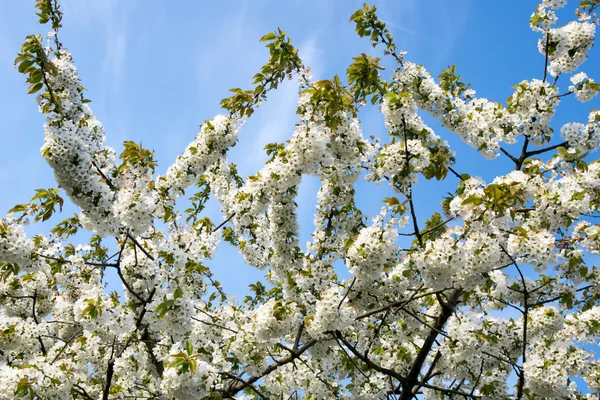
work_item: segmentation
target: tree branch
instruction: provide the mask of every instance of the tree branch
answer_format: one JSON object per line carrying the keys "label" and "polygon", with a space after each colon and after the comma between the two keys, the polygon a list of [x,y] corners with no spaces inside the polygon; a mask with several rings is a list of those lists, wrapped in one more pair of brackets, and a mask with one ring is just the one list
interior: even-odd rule
{"label": "tree branch", "polygon": [[316,344],[317,340],[313,339],[306,343],[294,353],[275,361],[273,364],[266,368],[261,372],[245,381],[233,385],[228,389],[222,392],[224,398],[228,398],[232,397],[240,391],[253,384],[265,376],[266,376],[281,366],[292,362],[298,358],[307,350]]}
{"label": "tree branch", "polygon": [[426,338],[406,378],[406,383],[402,385],[402,389],[399,400],[410,400],[413,396],[412,388],[419,383],[418,377],[433,345],[438,335],[454,311],[459,300],[462,290],[456,288],[451,295],[447,302],[441,302],[442,310],[435,322],[432,329]]}
{"label": "tree branch", "polygon": [[109,394],[110,389],[112,384],[112,379],[114,372],[114,363],[115,361],[113,357],[114,356],[114,352],[116,340],[116,335],[113,340],[110,357],[107,368],[105,384],[103,391],[102,400],[108,400]]}
{"label": "tree branch", "polygon": [[403,386],[407,379],[394,371],[380,366],[376,364],[367,357],[362,354],[353,346],[347,341],[339,331],[332,332],[335,337],[339,340],[358,358],[369,367],[379,372],[394,378],[403,384]]}

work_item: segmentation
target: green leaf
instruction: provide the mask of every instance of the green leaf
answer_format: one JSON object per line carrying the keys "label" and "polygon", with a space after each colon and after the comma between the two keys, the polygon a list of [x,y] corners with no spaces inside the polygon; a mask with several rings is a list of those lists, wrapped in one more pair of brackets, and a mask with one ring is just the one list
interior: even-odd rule
{"label": "green leaf", "polygon": [[471,204],[478,205],[482,204],[483,200],[480,198],[474,195],[470,196],[464,200],[463,199],[462,205],[467,205]]}
{"label": "green leaf", "polygon": [[11,213],[21,212],[24,211],[27,207],[27,205],[25,204],[19,204],[15,206],[8,211],[9,215]]}
{"label": "green leaf", "polygon": [[530,24],[534,26],[538,26],[543,20],[541,16],[540,15],[536,13],[537,14],[533,14],[530,19]]}
{"label": "green leaf", "polygon": [[20,63],[18,67],[18,71],[21,73],[24,73],[26,69],[34,64],[34,60],[28,59],[30,60],[26,60]]}
{"label": "green leaf", "polygon": [[166,300],[158,305],[154,310],[155,311],[153,312],[158,313],[157,319],[162,319],[170,310],[174,305],[175,304],[175,300],[171,299],[172,300]]}
{"label": "green leaf", "polygon": [[102,307],[98,306],[95,300],[92,299],[85,300],[85,302],[89,305],[82,311],[81,316],[81,318],[86,317],[84,316],[89,315],[91,319],[96,319],[97,317],[102,315],[103,311]]}
{"label": "green leaf", "polygon": [[175,299],[179,299],[179,298],[183,297],[183,292],[181,288],[179,287],[177,287],[177,288],[174,292],[173,298]]}
{"label": "green leaf", "polygon": [[276,39],[277,36],[276,35],[274,32],[269,32],[260,38],[260,42],[264,42],[269,41]]}
{"label": "green leaf", "polygon": [[386,198],[382,201],[385,203],[389,206],[391,207],[392,206],[400,204],[400,202],[398,198],[396,197],[389,197],[387,198]]}
{"label": "green leaf", "polygon": [[197,361],[193,358],[189,358],[188,361],[189,368],[192,374],[195,374],[197,367]]}
{"label": "green leaf", "polygon": [[[177,357],[175,360],[167,364],[167,367],[172,368],[176,368],[181,366],[186,363],[186,359]],[[172,356],[175,357],[177,356]]]}
{"label": "green leaf", "polygon": [[35,70],[30,76],[28,80],[29,83],[36,83],[41,81],[44,75],[42,71],[40,70]]}
{"label": "green leaf", "polygon": [[520,237],[521,236],[526,238],[528,237],[528,233],[526,229],[522,227],[515,227],[514,230],[518,232]]}
{"label": "green leaf", "polygon": [[33,94],[37,92],[43,87],[43,83],[42,82],[38,82],[33,84],[28,88],[27,94]]}
{"label": "green leaf", "polygon": [[48,191],[44,189],[36,189],[36,193],[32,199],[32,201],[39,199],[44,198],[48,196]]}

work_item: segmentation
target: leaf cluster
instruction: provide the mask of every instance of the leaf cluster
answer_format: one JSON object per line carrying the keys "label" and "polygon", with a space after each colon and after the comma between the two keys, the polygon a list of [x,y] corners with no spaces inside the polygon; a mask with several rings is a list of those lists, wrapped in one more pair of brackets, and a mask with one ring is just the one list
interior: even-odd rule
{"label": "leaf cluster", "polygon": [[387,55],[389,54],[393,55],[399,63],[403,63],[401,57],[396,54],[397,48],[394,42],[391,34],[387,28],[385,23],[381,21],[376,13],[377,9],[376,7],[365,3],[362,9],[357,10],[351,17],[350,20],[356,24],[356,33],[361,37],[369,37],[372,45],[375,47],[382,42],[386,47],[383,53]]}
{"label": "leaf cluster", "polygon": [[35,8],[39,11],[35,14],[39,17],[38,23],[45,24],[51,21],[52,30],[56,31],[62,27],[62,18],[63,14],[60,10],[60,6],[56,0],[36,0]]}
{"label": "leaf cluster", "polygon": [[132,141],[126,141],[123,143],[124,149],[119,157],[123,160],[122,164],[118,167],[117,172],[121,174],[128,172],[131,172],[131,167],[140,167],[144,173],[150,170],[153,174],[158,163],[154,159],[155,152],[143,148],[141,142],[139,145]]}
{"label": "leaf cluster", "polygon": [[386,69],[379,64],[381,58],[374,58],[363,53],[359,56],[352,57],[354,61],[347,69],[348,84],[350,85],[350,91],[353,95],[355,101],[364,104],[368,96],[371,96],[371,104],[375,104],[379,102],[386,92],[386,88],[387,84],[381,78],[378,71]]}
{"label": "leaf cluster", "polygon": [[[36,193],[32,198],[30,203],[26,204],[19,204],[10,209],[8,213],[22,213],[20,219],[27,215],[32,215],[34,218],[34,222],[45,221],[51,218],[57,206],[59,207],[59,211],[62,212],[62,208],[64,204],[64,199],[59,194],[59,190],[52,188],[47,189],[36,189]],[[39,200],[39,204],[34,203]]]}
{"label": "leaf cluster", "polygon": [[440,73],[438,77],[440,81],[440,87],[451,94],[456,97],[462,97],[467,89],[469,89],[470,85],[465,83],[460,80],[461,76],[456,74],[456,66],[452,65],[445,69]]}
{"label": "leaf cluster", "polygon": [[[330,129],[335,130],[342,122],[345,118],[342,113],[349,113],[353,116],[356,116],[356,109],[354,106],[354,97],[350,91],[342,83],[338,75],[335,75],[333,80],[322,80],[316,81],[314,85],[303,92],[311,95],[310,102],[313,106],[322,108],[324,112],[325,123]],[[300,114],[304,113],[301,106],[296,113]]]}
{"label": "leaf cluster", "polygon": [[190,341],[186,340],[186,351],[175,354],[170,356],[175,360],[168,363],[166,367],[173,368],[178,368],[178,375],[186,373],[189,371],[193,374],[195,374],[197,366],[196,358],[200,356],[200,354],[193,354],[193,346]]}
{"label": "leaf cluster", "polygon": [[154,312],[158,314],[157,317],[159,319],[163,318],[167,313],[176,307],[177,298],[178,299],[183,297],[183,292],[181,288],[177,287],[173,294],[173,299],[166,299],[154,308]]}
{"label": "leaf cluster", "polygon": [[295,71],[298,71],[302,66],[297,50],[292,46],[290,38],[286,37],[286,33],[282,29],[277,29],[277,31],[266,34],[259,41],[265,42],[270,54],[268,62],[261,68],[261,72],[254,75],[253,82],[256,85],[254,89],[248,90],[237,88],[230,89],[233,95],[221,101],[221,106],[232,114],[249,117],[254,113],[254,107],[264,100],[266,100],[266,95],[269,90],[276,89],[281,82]]}
{"label": "leaf cluster", "polygon": [[[53,65],[49,63],[45,54],[42,44],[42,39],[40,35],[29,35],[22,46],[21,51],[17,56],[14,63],[20,73],[23,73],[26,77],[26,81],[29,86],[27,93],[34,94],[43,88],[45,80],[44,72],[48,71],[52,73],[56,73],[56,69]],[[51,111],[43,106],[42,110],[45,112]]]}

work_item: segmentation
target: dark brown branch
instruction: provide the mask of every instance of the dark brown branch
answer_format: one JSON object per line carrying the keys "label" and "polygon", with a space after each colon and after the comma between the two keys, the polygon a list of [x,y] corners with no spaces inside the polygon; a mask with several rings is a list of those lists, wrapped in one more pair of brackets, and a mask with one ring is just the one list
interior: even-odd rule
{"label": "dark brown branch", "polygon": [[421,388],[425,384],[434,376],[434,371],[437,364],[437,363],[441,357],[442,353],[438,350],[434,359],[430,365],[428,370],[426,374],[424,376],[421,382],[418,383],[417,388],[416,386],[414,390],[413,388],[413,393],[416,394]]}
{"label": "dark brown branch", "polygon": [[[67,264],[72,264],[72,262],[71,261],[56,257],[44,255],[39,253],[35,253],[35,255],[36,255],[43,258],[48,259]],[[100,263],[84,261],[84,264],[87,265],[99,267],[114,267],[118,264],[114,263]]]}
{"label": "dark brown branch", "polygon": [[527,155],[527,151],[529,143],[529,136],[526,135],[525,138],[522,149],[520,157],[517,163],[516,164],[516,170],[520,170],[522,166],[523,163],[528,156]]}
{"label": "dark brown branch", "polygon": [[549,30],[546,34],[545,49],[545,60],[544,64],[543,83],[546,83],[548,66],[549,56],[549,45],[550,35]]}
{"label": "dark brown branch", "polygon": [[[529,297],[529,291],[528,291],[525,278],[518,264],[512,255],[501,245],[500,248],[510,259],[517,270],[521,280],[523,288],[522,292],[523,294],[523,318],[522,341],[522,347],[521,352],[522,364],[524,365],[527,360],[526,354],[527,348],[528,320],[528,313],[530,306],[528,303]],[[517,392],[517,400],[521,400],[524,394],[525,376],[525,372],[521,369],[518,375]]]}
{"label": "dark brown branch", "polygon": [[[39,322],[36,313],[37,293],[38,292],[34,292],[34,294],[32,298],[33,303],[32,306],[32,314],[34,321],[39,326]],[[38,334],[38,341],[39,341],[42,353],[45,357],[47,354],[47,352],[44,344],[42,339]]]}
{"label": "dark brown branch", "polygon": [[132,240],[132,241],[146,256],[148,258],[153,261],[155,261],[155,258],[142,246],[140,244],[129,232],[126,234],[128,238]]}
{"label": "dark brown branch", "polygon": [[211,285],[218,291],[221,296],[222,299],[226,299],[227,297],[226,293],[222,290],[222,288],[218,282],[218,281],[213,280],[211,274],[210,276],[210,272],[208,272],[203,275],[211,282]]}
{"label": "dark brown branch", "polygon": [[116,265],[115,268],[119,277],[126,288],[131,294],[143,304],[145,303],[145,299],[142,297],[136,292],[133,289],[126,280],[123,275],[120,266]]}
{"label": "dark brown branch", "polygon": [[51,365],[59,359],[59,358],[66,349],[71,342],[77,337],[81,334],[83,333],[83,329],[80,329],[72,335],[70,339],[66,341],[64,345],[54,358],[51,363]]}
{"label": "dark brown branch", "polygon": [[438,391],[445,394],[457,395],[470,399],[479,399],[482,397],[474,395],[458,390],[447,388],[440,387],[432,385],[426,383],[422,383],[423,387]]}
{"label": "dark brown branch", "polygon": [[164,365],[162,361],[159,361],[153,351],[154,347],[157,346],[155,342],[151,340],[149,332],[147,328],[143,332],[141,340],[143,342],[150,357],[150,359],[155,368],[157,372],[158,376],[162,378],[164,371]]}
{"label": "dark brown branch", "polygon": [[432,331],[436,332],[438,334],[447,338],[450,338],[447,333],[442,330],[437,328],[426,322],[422,319],[420,318],[414,313],[402,307],[402,311],[406,313],[415,319],[420,323]]}
{"label": "dark brown branch", "polygon": [[560,147],[568,148],[568,142],[566,141],[556,145],[550,146],[542,149],[526,152],[526,158],[527,158],[534,155],[540,154],[556,149]]}
{"label": "dark brown branch", "polygon": [[422,235],[420,232],[417,219],[413,201],[413,193],[411,188],[409,195],[409,201],[410,211],[413,223],[414,233],[420,246],[423,247],[423,244]]}
{"label": "dark brown branch", "polygon": [[356,277],[354,277],[351,283],[343,297],[340,301],[337,307],[338,311],[349,294],[352,288],[356,281]]}
{"label": "dark brown branch", "polygon": [[232,219],[236,214],[235,213],[231,213],[227,218],[214,228],[212,229],[211,233],[213,233],[217,231]]}
{"label": "dark brown branch", "polygon": [[296,335],[293,347],[294,352],[297,352],[298,350],[302,334],[303,334],[304,326],[304,322],[302,322],[299,326]]}
{"label": "dark brown branch", "polygon": [[110,357],[107,367],[106,378],[106,382],[103,391],[102,400],[108,400],[109,394],[110,389],[112,384],[112,379],[114,372],[114,352],[116,341],[116,335],[113,340]]}
{"label": "dark brown branch", "polygon": [[365,356],[368,356],[369,353],[375,340],[379,337],[381,330],[391,311],[391,309],[388,309],[385,313],[383,317],[382,317],[373,333],[372,337],[370,338],[369,343],[366,350],[365,351]]}
{"label": "dark brown branch", "polygon": [[466,180],[463,178],[461,174],[460,174],[452,168],[453,167],[448,166],[448,170],[453,174],[459,179],[462,181]]}
{"label": "dark brown branch", "polygon": [[406,378],[406,382],[403,385],[399,400],[410,400],[413,396],[412,390],[419,382],[418,378],[433,345],[438,335],[454,312],[462,292],[460,289],[455,289],[451,295],[447,302],[441,301],[441,296],[438,296],[438,300],[442,308],[441,312],[434,323],[433,328],[425,339]]}
{"label": "dark brown branch", "polygon": [[190,317],[190,319],[201,323],[209,326],[213,326],[220,329],[229,331],[236,334],[239,332],[237,331],[218,324],[202,320],[198,318],[194,317]]}
{"label": "dark brown branch", "polygon": [[85,399],[94,400],[86,391],[86,390],[79,385],[77,385],[77,384],[73,386],[72,390],[79,395],[85,398]]}
{"label": "dark brown branch", "polygon": [[127,237],[126,237],[120,249],[118,257],[117,262],[114,267],[117,271],[119,277],[126,288],[134,297],[144,305],[146,300],[136,292],[132,288],[123,275],[120,265],[123,252],[125,248],[127,240]]}
{"label": "dark brown branch", "polygon": [[409,299],[397,301],[381,307],[371,310],[360,315],[355,318],[357,320],[363,319],[378,313],[386,311],[391,308],[399,307],[403,307],[415,300],[432,295],[436,294],[441,293],[441,291],[431,292],[425,293],[417,296],[417,293],[422,289],[420,288],[415,291],[415,292]]}
{"label": "dark brown branch", "polygon": [[250,385],[252,385],[263,377],[268,375],[279,367],[292,362],[297,359],[307,350],[316,344],[317,340],[313,339],[306,343],[294,353],[275,361],[273,364],[266,368],[258,374],[242,382],[239,382],[223,392],[223,397],[228,398],[232,397],[237,393]]}
{"label": "dark brown branch", "polygon": [[574,93],[573,91],[570,91],[557,95],[550,97],[551,98],[549,99],[558,98],[564,97],[570,95]]}
{"label": "dark brown branch", "polygon": [[[552,298],[538,301],[530,305],[531,307],[535,307],[546,304],[554,302],[559,300],[563,297],[561,296],[557,296]],[[587,290],[593,287],[593,285],[589,285],[575,290],[575,292],[579,292]]]}
{"label": "dark brown branch", "polygon": [[[147,307],[142,307],[142,309],[136,321],[136,328],[138,329],[141,327],[143,319],[147,311]],[[150,303],[152,300],[156,292],[156,288],[153,288],[150,292],[147,299],[145,300],[144,304]]]}
{"label": "dark brown branch", "polygon": [[[153,352],[153,348],[156,346],[155,342],[151,340],[148,330],[144,327],[142,334],[141,340],[145,345],[148,353],[150,357],[152,363],[155,367],[157,371],[158,375],[162,377],[164,370],[164,366],[162,362],[157,359]],[[156,286],[150,292],[147,299],[143,302],[141,311],[136,321],[136,329],[141,332],[143,327],[143,319],[147,311],[145,305],[151,302],[156,292]]]}
{"label": "dark brown branch", "polygon": [[500,147],[500,151],[508,157],[516,164],[520,163],[519,162],[519,160],[502,147]]}
{"label": "dark brown branch", "polygon": [[406,382],[406,378],[397,373],[396,371],[382,367],[374,362],[364,355],[359,352],[356,348],[347,341],[339,331],[334,332],[335,337],[339,340],[358,358],[369,367],[379,372],[392,377],[397,380],[404,385],[404,382]]}
{"label": "dark brown branch", "polygon": [[110,189],[114,191],[116,191],[118,190],[112,182],[112,181],[101,169],[96,163],[95,160],[90,161],[97,171],[106,182]]}
{"label": "dark brown branch", "polygon": [[238,382],[242,384],[246,384],[248,388],[252,390],[254,392],[261,398],[266,400],[267,398],[261,393],[251,384],[247,384],[247,382],[241,378],[231,374],[227,373],[223,373],[223,375]]}
{"label": "dark brown branch", "polygon": [[[422,232],[420,232],[421,236],[424,236],[433,231],[445,225],[455,219],[455,217],[452,217]],[[402,236],[414,236],[417,234],[414,232],[406,234],[404,233],[400,233],[397,235]]]}
{"label": "dark brown branch", "polygon": [[495,355],[486,351],[482,351],[482,354],[484,354],[497,360],[508,364],[512,366],[514,368],[518,368],[516,369],[520,370],[523,368],[511,360],[510,359]]}
{"label": "dark brown branch", "polygon": [[[402,57],[397,54],[396,50],[397,48],[395,44],[391,42],[383,35],[383,31],[379,29],[378,30],[378,35],[383,44],[385,44],[387,49],[386,49],[384,54],[389,54],[393,56],[401,67],[404,67],[403,61]],[[387,30],[387,27],[383,29]],[[393,49],[393,51],[391,50],[389,49]]]}
{"label": "dark brown branch", "polygon": [[301,358],[297,359],[302,363],[312,372],[313,372],[314,376],[326,386],[327,386],[332,393],[335,397],[335,398],[339,398],[339,394],[337,393],[336,389],[331,386],[331,384],[326,381],[320,376],[322,374],[317,373],[314,368],[311,367],[306,361]]}

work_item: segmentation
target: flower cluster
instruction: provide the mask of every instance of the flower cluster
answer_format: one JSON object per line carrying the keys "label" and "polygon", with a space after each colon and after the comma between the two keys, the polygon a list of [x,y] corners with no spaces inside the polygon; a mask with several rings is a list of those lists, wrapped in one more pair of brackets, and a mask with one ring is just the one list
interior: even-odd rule
{"label": "flower cluster", "polygon": [[200,360],[196,361],[193,356],[187,354],[181,343],[176,343],[171,349],[170,359],[175,359],[172,363],[173,367],[166,370],[160,387],[172,398],[188,400],[206,397],[210,392],[211,384],[215,380],[217,371],[211,365],[204,361]]}
{"label": "flower cluster", "polygon": [[22,225],[9,223],[5,220],[0,220],[0,262],[5,263],[14,263],[26,267],[31,263],[33,252],[35,247],[33,241],[28,238]]}
{"label": "flower cluster", "polygon": [[[504,400],[508,398],[589,399],[600,386],[600,365],[588,351],[597,341],[600,324],[600,269],[588,260],[600,252],[600,164],[589,156],[599,148],[600,112],[591,111],[587,123],[566,123],[560,130],[564,143],[549,145],[555,127],[552,120],[563,95],[546,77],[519,82],[506,104],[477,97],[451,66],[434,80],[425,68],[405,60],[373,7],[366,5],[352,16],[359,33],[399,62],[388,81],[381,78],[379,60],[365,55],[355,58],[348,74],[349,87],[339,79],[313,81],[282,30],[265,35],[270,60],[254,78],[256,87],[247,91],[239,89],[221,103],[230,115],[218,115],[203,124],[198,134],[163,176],[155,177],[153,152],[126,141],[118,166],[115,152],[105,145],[103,128],[90,111],[71,57],[57,42],[40,54],[29,37],[17,64],[35,90],[46,89],[38,99],[46,117],[43,155],[54,170],[57,182],[81,212],[59,223],[48,235],[27,236],[24,226],[35,209],[52,211],[57,199],[35,195],[39,203],[17,206],[0,225],[0,398],[154,398],[158,399],[233,398],[382,399],[422,396],[426,399],[469,398]],[[295,70],[300,76],[297,124],[285,143],[266,143],[267,162],[254,176],[242,177],[227,156],[244,122],[268,91]],[[574,71],[585,59],[594,39],[594,26],[586,18],[556,28],[556,10],[566,5],[564,0],[542,0],[530,24],[544,35],[539,45],[553,75]],[[213,257],[222,241],[240,252],[247,264],[265,270],[265,279],[252,284],[247,296],[236,301],[215,278]],[[488,181],[468,174],[445,139],[453,133],[488,159],[504,155],[512,163],[506,173]],[[298,190],[307,175],[319,182],[311,239],[302,246]],[[379,106],[387,133],[365,139],[358,115],[367,98]],[[448,194],[426,219],[421,217],[434,192],[419,191],[420,178],[441,180]],[[599,92],[595,82],[582,73],[572,76],[570,90],[580,101],[589,101]],[[383,208],[356,192],[372,184],[390,184]],[[40,19],[60,29],[60,13],[54,1],[37,1]],[[200,213],[212,195],[220,203],[224,219],[218,224]],[[185,212],[179,198],[194,184],[200,187]],[[86,245],[73,244],[81,227],[92,232]],[[435,133],[420,112],[427,112],[443,126]],[[108,279],[122,283],[122,289],[109,292]],[[365,209],[381,209],[378,215],[368,215]],[[519,143],[520,155],[507,146]]]}
{"label": "flower cluster", "polygon": [[559,103],[558,92],[558,88],[546,82],[535,79],[529,82],[525,81],[515,85],[516,91],[507,101],[509,105],[508,111],[518,118],[517,127],[518,132],[528,137],[532,144],[539,145],[546,143],[551,139],[553,130],[550,126],[550,122],[555,112],[555,108]]}
{"label": "flower cluster", "polygon": [[595,36],[595,24],[588,22],[571,21],[564,26],[557,28],[552,28],[548,30],[548,40],[541,38],[538,44],[539,51],[543,54],[548,53],[549,64],[548,70],[552,76],[557,76],[562,73],[569,73],[574,71],[587,59],[589,51],[593,44]]}
{"label": "flower cluster", "polygon": [[512,126],[516,117],[503,108],[501,104],[482,98],[474,98],[475,91],[469,89],[464,91],[464,96],[455,96],[451,93],[456,90],[451,86],[445,89],[436,83],[424,67],[406,61],[403,69],[397,72],[395,79],[401,84],[405,94],[399,97],[412,99],[415,105],[439,118],[444,127],[459,135],[465,142],[479,151],[487,158],[493,158],[497,156],[501,142],[512,144],[516,139],[516,131]]}
{"label": "flower cluster", "polygon": [[56,57],[50,61],[57,72],[53,75],[48,74],[49,87],[57,104],[53,104],[52,110],[47,114],[45,126],[45,138],[41,153],[54,170],[55,178],[59,186],[63,188],[72,201],[83,210],[81,221],[91,229],[105,235],[115,231],[120,226],[112,209],[114,195],[103,174],[114,169],[116,156],[114,150],[106,146],[103,128],[93,115],[89,107],[84,101],[80,79],[72,61],[71,55],[61,50],[56,53]]}
{"label": "flower cluster", "polygon": [[562,8],[567,4],[566,0],[543,0],[536,8],[536,12],[531,16],[530,23],[531,28],[536,31],[542,32],[546,32],[550,29],[552,25],[556,23],[558,19],[556,15],[555,10]]}
{"label": "flower cluster", "polygon": [[525,383],[526,388],[532,393],[544,398],[557,399],[568,397],[576,393],[576,386],[573,382],[569,383],[569,376],[575,376],[584,371],[582,366],[586,365],[589,355],[584,349],[572,346],[569,342],[560,340],[554,341],[549,340],[533,346],[527,361],[523,365],[523,370],[528,378]]}
{"label": "flower cluster", "polygon": [[[362,229],[350,247],[346,257],[346,262],[353,276],[357,277],[360,281],[370,282],[382,279],[384,272],[384,267],[391,265],[396,258],[398,250],[395,244],[398,233],[395,227],[398,221],[393,218],[386,222],[384,221],[386,210],[384,207],[381,214],[373,219],[372,225]],[[403,220],[403,226],[407,221]]]}
{"label": "flower cluster", "polygon": [[225,154],[229,148],[235,145],[240,127],[243,121],[236,118],[224,115],[217,115],[211,120],[204,123],[196,137],[186,148],[183,154],[179,156],[176,161],[167,171],[165,176],[157,180],[158,187],[167,189],[174,196],[181,195],[186,188],[193,184],[206,170],[210,166],[217,160]]}
{"label": "flower cluster", "polygon": [[600,90],[600,85],[590,78],[583,72],[571,76],[570,80],[574,85],[569,87],[569,90],[574,93],[577,99],[582,102],[588,102],[596,96]]}
{"label": "flower cluster", "polygon": [[120,190],[115,201],[115,213],[117,217],[122,223],[126,227],[134,234],[139,234],[145,232],[149,228],[153,221],[154,215],[156,208],[156,192],[143,187],[139,187]]}
{"label": "flower cluster", "polygon": [[584,152],[588,150],[594,150],[598,148],[600,144],[600,140],[596,132],[597,127],[590,124],[586,125],[579,123],[566,123],[561,129],[561,136],[568,144],[570,149],[577,151]]}

